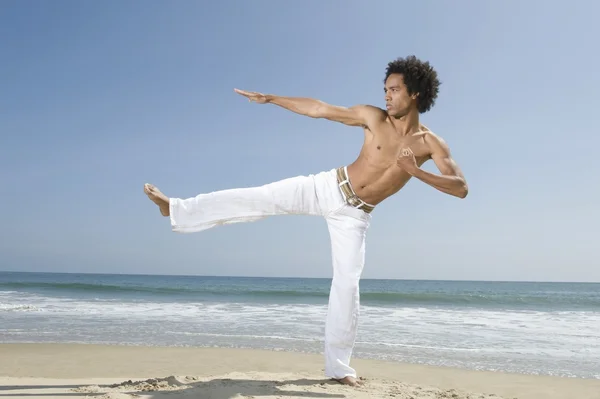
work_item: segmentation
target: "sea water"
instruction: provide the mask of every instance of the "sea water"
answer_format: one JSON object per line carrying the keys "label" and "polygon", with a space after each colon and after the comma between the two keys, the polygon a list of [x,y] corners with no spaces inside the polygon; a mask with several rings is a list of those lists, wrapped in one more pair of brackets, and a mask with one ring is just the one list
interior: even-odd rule
{"label": "sea water", "polygon": [[[0,343],[85,343],[139,345],[254,348],[312,353],[322,353],[330,279],[120,275],[0,272]],[[373,280],[365,279],[360,282],[361,311],[355,357],[474,369],[588,378],[600,378],[600,283],[576,283]]]}

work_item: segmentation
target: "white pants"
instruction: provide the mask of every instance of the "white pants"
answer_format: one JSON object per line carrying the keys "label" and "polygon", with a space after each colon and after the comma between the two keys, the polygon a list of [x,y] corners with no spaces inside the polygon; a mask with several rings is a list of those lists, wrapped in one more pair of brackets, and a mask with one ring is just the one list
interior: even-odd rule
{"label": "white pants", "polygon": [[359,310],[359,282],[365,262],[365,243],[366,233],[370,223],[371,215],[346,203],[337,182],[335,169],[314,175],[293,177],[257,187],[231,189],[202,194],[186,199],[170,198],[170,218],[173,231],[183,233],[199,232],[219,225],[256,221],[270,216],[290,214],[314,215],[324,217],[328,226],[331,241],[333,268],[333,273],[325,331],[325,374],[331,378],[356,377],[355,370],[349,365],[357,333]]}

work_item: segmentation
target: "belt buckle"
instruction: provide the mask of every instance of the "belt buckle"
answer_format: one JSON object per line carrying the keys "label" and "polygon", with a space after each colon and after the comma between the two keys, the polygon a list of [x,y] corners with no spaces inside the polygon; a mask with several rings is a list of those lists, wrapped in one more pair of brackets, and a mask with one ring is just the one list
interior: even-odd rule
{"label": "belt buckle", "polygon": [[349,197],[348,198],[347,200],[350,205],[355,207],[358,208],[362,206],[364,204],[362,200],[360,200],[356,194],[354,194]]}
{"label": "belt buckle", "polygon": [[[345,198],[347,204],[356,208],[357,209],[361,209],[366,207],[366,203],[359,198],[352,188],[349,181],[347,176],[342,168],[339,168],[337,175],[338,186],[342,192],[342,194]],[[346,186],[349,192],[352,193],[350,196],[346,196],[341,186]]]}

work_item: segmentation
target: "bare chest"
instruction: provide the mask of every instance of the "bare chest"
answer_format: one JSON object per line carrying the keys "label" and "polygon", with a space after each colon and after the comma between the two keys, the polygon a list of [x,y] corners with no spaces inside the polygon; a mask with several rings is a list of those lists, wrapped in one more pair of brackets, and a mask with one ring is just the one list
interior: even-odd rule
{"label": "bare chest", "polygon": [[390,135],[378,135],[374,136],[368,146],[368,151],[371,156],[384,160],[395,161],[398,157],[403,149],[410,148],[414,154],[418,163],[421,163],[428,159],[430,152],[422,136],[415,137],[413,136],[403,136],[388,134]]}

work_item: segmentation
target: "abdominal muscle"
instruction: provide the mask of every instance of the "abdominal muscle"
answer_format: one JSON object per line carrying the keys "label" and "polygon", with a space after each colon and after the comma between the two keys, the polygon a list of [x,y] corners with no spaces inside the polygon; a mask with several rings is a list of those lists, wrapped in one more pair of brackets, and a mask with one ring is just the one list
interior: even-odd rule
{"label": "abdominal muscle", "polygon": [[[372,145],[366,144],[357,159],[352,163],[347,166],[349,180],[357,196],[365,202],[372,205],[376,205],[401,190],[411,178],[412,176],[396,164],[397,155],[395,155],[396,151],[379,151]],[[421,166],[428,158],[417,153],[416,161],[418,166]]]}

